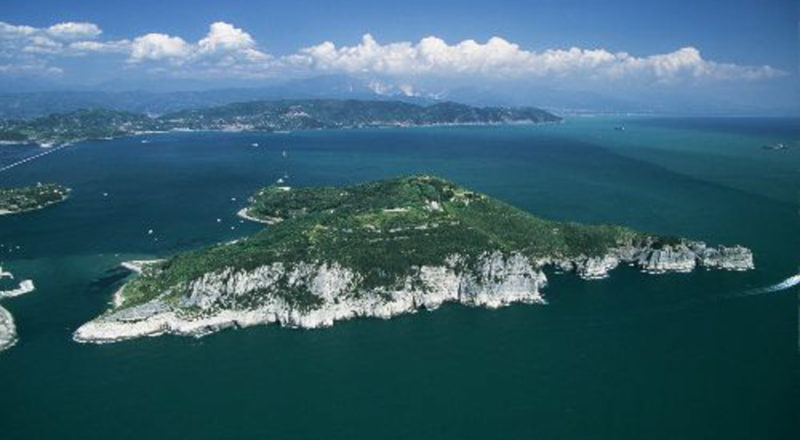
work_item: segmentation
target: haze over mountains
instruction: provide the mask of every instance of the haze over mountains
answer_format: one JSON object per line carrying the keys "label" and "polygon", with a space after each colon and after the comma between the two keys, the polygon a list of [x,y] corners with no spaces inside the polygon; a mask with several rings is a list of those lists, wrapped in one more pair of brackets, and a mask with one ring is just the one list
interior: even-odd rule
{"label": "haze over mountains", "polygon": [[797,114],[797,105],[792,101],[783,106],[763,105],[751,89],[731,96],[729,101],[709,100],[702,94],[688,95],[655,88],[650,90],[637,90],[635,96],[628,90],[569,90],[532,84],[523,80],[472,84],[454,82],[449,85],[435,83],[412,85],[387,78],[335,74],[281,81],[238,80],[226,83],[187,79],[174,79],[106,82],[95,87],[78,86],[42,81],[27,82],[24,86],[11,82],[0,83],[0,119],[24,119],[88,108],[102,108],[158,115],[176,111],[257,100],[326,98],[372,100],[398,100],[421,104],[451,101],[477,106],[535,106],[562,114],[581,113],[730,114]]}

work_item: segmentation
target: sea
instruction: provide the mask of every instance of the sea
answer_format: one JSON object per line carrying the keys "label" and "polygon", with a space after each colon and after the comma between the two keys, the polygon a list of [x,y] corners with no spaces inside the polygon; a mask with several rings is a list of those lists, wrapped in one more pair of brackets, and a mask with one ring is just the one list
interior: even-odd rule
{"label": "sea", "polygon": [[[205,132],[150,134],[113,140],[81,142],[0,172],[0,186],[58,182],[72,189],[70,200],[40,211],[0,217],[0,265],[20,279],[33,279],[37,291],[0,302],[16,319],[19,342],[0,354],[0,439],[495,439],[800,439],[800,353],[798,319],[800,251],[800,120],[775,118],[699,118],[627,116],[575,116],[559,124],[302,131],[287,133]],[[696,271],[689,274],[647,275],[627,266],[616,269],[608,279],[589,281],[548,271],[547,305],[515,305],[495,310],[449,305],[388,320],[359,318],[319,330],[286,329],[275,325],[223,331],[203,338],[164,336],[103,345],[73,343],[71,332],[107,309],[112,293],[131,275],[118,267],[125,260],[168,256],[253,234],[265,226],[235,216],[255,191],[282,178],[289,186],[341,185],[413,174],[438,175],[549,219],[623,225],[643,231],[752,248],[757,269],[749,272]],[[41,147],[0,145],[0,169],[42,153]],[[789,146],[785,151],[763,148],[779,142]]]}

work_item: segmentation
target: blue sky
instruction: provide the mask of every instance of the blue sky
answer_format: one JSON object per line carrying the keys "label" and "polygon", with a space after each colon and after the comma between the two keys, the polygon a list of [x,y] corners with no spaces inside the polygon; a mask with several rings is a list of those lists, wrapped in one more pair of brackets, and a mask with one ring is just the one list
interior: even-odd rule
{"label": "blue sky", "polygon": [[[792,0],[598,1],[557,0],[495,1],[422,1],[386,2],[364,1],[194,1],[4,0],[0,8],[0,64],[0,80],[39,77],[65,84],[88,84],[125,78],[190,78],[229,84],[336,73],[375,77],[392,86],[434,90],[439,83],[460,84],[525,81],[555,89],[606,90],[619,83],[635,89],[686,89],[760,91],[778,99],[796,91],[798,44],[798,2]],[[51,29],[58,23],[73,23],[83,25]],[[459,44],[472,39],[477,45]]]}

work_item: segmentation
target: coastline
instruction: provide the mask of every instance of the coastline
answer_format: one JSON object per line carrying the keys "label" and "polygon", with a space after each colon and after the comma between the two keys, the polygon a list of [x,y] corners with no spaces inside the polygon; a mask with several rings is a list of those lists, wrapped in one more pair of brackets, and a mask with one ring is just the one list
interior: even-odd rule
{"label": "coastline", "polygon": [[[517,303],[547,304],[541,291],[548,283],[544,268],[551,267],[562,273],[571,272],[585,280],[607,279],[609,272],[623,263],[630,264],[649,274],[679,273],[692,272],[697,266],[732,271],[746,271],[754,268],[751,250],[739,246],[712,248],[701,242],[690,242],[686,245],[656,249],[628,247],[611,249],[605,256],[534,260],[517,253],[505,255],[497,251],[481,255],[474,271],[464,271],[462,264],[466,257],[452,254],[443,266],[422,266],[416,275],[400,280],[399,288],[358,291],[359,275],[335,263],[304,262],[293,265],[278,263],[258,267],[249,271],[236,271],[230,268],[220,272],[207,273],[187,285],[188,292],[176,300],[154,299],[137,306],[111,311],[80,326],[73,334],[74,341],[84,343],[107,343],[142,337],[169,334],[200,337],[228,328],[239,328],[276,323],[283,327],[309,329],[330,327],[338,321],[367,317],[386,319],[420,310],[434,310],[446,302],[493,309]],[[275,281],[287,276],[304,285],[319,302],[315,308],[298,307],[276,292],[286,288]],[[236,298],[243,298],[257,294],[261,302],[254,308],[225,308],[219,304],[236,303]],[[116,307],[124,301],[124,286],[114,293],[113,303]]]}
{"label": "coastline", "polygon": [[239,210],[236,215],[241,218],[251,221],[255,222],[269,225],[273,225],[278,223],[283,220],[280,218],[275,218],[271,217],[264,219],[259,218],[249,215],[249,211],[250,207],[246,207]]}
{"label": "coastline", "polygon": [[546,300],[538,292],[525,295],[521,294],[479,302],[448,299],[439,303],[418,307],[411,295],[405,295],[401,300],[380,304],[365,302],[357,305],[353,303],[342,303],[337,307],[303,314],[278,304],[254,310],[225,310],[207,317],[193,318],[181,316],[179,312],[165,309],[162,313],[152,315],[145,319],[126,322],[101,322],[91,321],[78,328],[73,335],[73,341],[81,343],[106,344],[144,337],[154,337],[167,334],[199,338],[227,329],[235,329],[274,324],[287,328],[308,330],[330,328],[337,322],[358,318],[375,318],[387,320],[402,315],[415,313],[421,310],[433,311],[445,303],[457,303],[467,306],[494,309],[509,306],[515,303],[536,304],[546,304]]}
{"label": "coastline", "polygon": [[31,145],[48,149],[53,147],[61,148],[85,141],[104,141],[155,134],[216,132],[225,133],[252,133],[275,134],[288,134],[292,132],[304,132],[331,130],[389,129],[394,128],[403,129],[449,127],[478,127],[485,126],[489,127],[508,126],[529,126],[559,124],[564,123],[564,117],[556,121],[536,121],[530,120],[487,122],[463,122],[420,124],[404,124],[400,123],[384,124],[372,124],[360,126],[349,126],[314,128],[299,128],[288,130],[283,130],[248,128],[209,128],[197,129],[177,127],[166,130],[148,130],[132,132],[104,137],[90,137],[76,138],[65,141],[43,140],[32,139],[16,142],[15,145]]}
{"label": "coastline", "polygon": [[120,266],[138,274],[142,274],[142,273],[147,266],[159,263],[167,260],[164,259],[151,259],[147,260],[133,260],[127,261],[120,263]]}
{"label": "coastline", "polygon": [[[262,305],[253,309],[239,310],[212,309],[204,316],[190,314],[160,300],[151,301],[131,308],[115,311],[84,324],[73,333],[73,340],[83,343],[109,343],[146,336],[156,336],[166,334],[200,337],[228,328],[240,328],[275,323],[288,328],[316,329],[330,327],[338,321],[367,317],[386,319],[423,309],[434,310],[445,303],[458,303],[469,306],[496,308],[516,303],[541,304],[546,303],[540,291],[548,282],[544,273],[535,269],[526,258],[514,254],[505,262],[499,253],[485,256],[481,270],[485,275],[493,274],[493,280],[483,282],[468,274],[459,273],[454,269],[460,260],[456,256],[445,266],[421,267],[418,280],[406,279],[401,288],[392,291],[374,290],[355,295],[349,290],[357,275],[348,269],[335,265],[303,263],[294,270],[299,274],[303,273],[315,279],[310,287],[315,294],[326,301],[320,308],[303,310],[279,298],[270,298]],[[282,263],[257,268],[253,273],[232,273],[210,274],[192,284],[193,291],[199,293],[194,300],[200,309],[210,305],[202,292],[215,292],[220,295],[224,289],[234,289],[233,296],[266,287],[276,276],[288,270]]]}

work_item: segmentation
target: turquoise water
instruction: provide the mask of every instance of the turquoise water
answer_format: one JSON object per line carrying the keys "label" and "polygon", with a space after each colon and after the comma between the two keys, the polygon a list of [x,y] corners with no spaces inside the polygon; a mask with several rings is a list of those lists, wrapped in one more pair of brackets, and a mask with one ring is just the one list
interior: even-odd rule
{"label": "turquoise water", "polygon": [[[0,356],[0,439],[133,438],[495,438],[724,439],[799,438],[800,366],[798,355],[798,288],[748,297],[736,295],[780,282],[797,272],[800,259],[798,202],[800,150],[765,151],[762,144],[800,140],[798,121],[770,119],[641,119],[577,118],[558,125],[298,132],[290,134],[182,133],[110,141],[81,143],[0,174],[0,185],[55,180],[74,189],[68,202],[26,215],[0,217],[0,263],[21,277],[35,279],[35,293],[2,302],[16,317],[21,342]],[[587,282],[570,275],[550,275],[546,306],[519,305],[495,311],[452,306],[386,321],[367,319],[345,322],[327,330],[299,331],[270,326],[223,332],[199,340],[169,336],[101,346],[73,344],[69,336],[76,327],[100,313],[126,274],[115,267],[125,259],[165,255],[253,233],[261,226],[240,221],[235,215],[250,193],[286,174],[290,185],[344,184],[411,173],[436,173],[548,218],[623,224],[643,230],[702,239],[714,243],[741,243],[754,249],[758,270],[746,273],[704,272],[650,276],[622,267],[610,279]],[[2,147],[0,167],[40,151],[29,147]]]}

